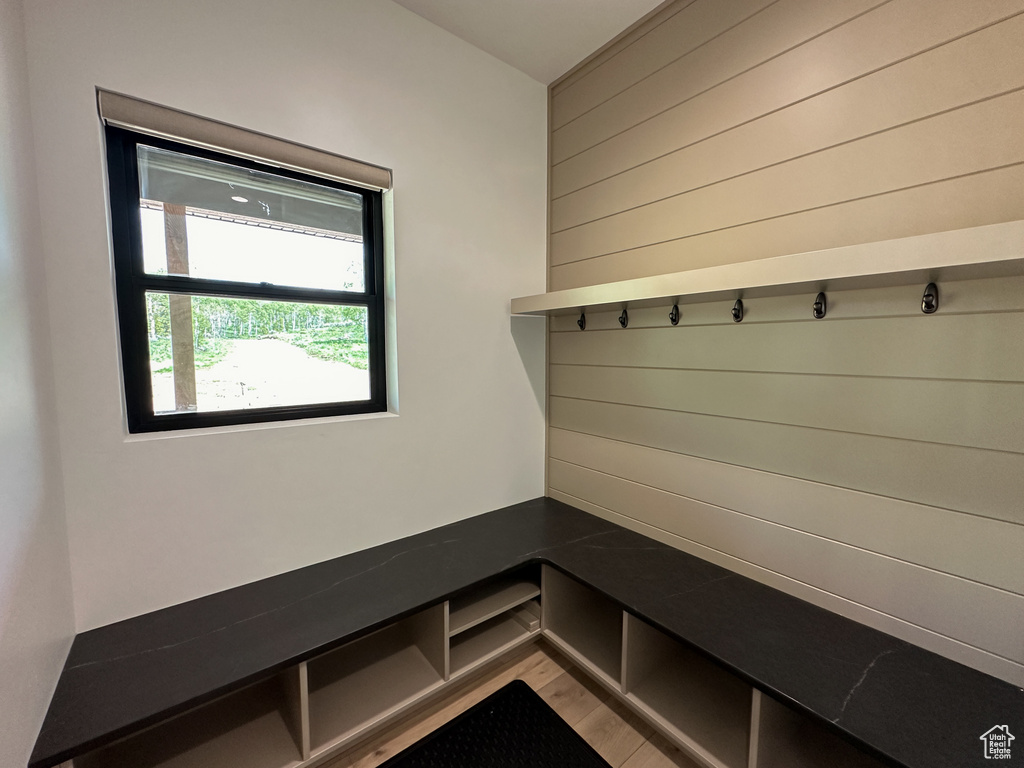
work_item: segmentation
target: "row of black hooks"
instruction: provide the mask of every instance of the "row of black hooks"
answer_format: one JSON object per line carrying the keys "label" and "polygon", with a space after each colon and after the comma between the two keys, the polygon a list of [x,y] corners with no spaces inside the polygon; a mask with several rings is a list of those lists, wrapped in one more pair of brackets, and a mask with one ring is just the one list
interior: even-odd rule
{"label": "row of black hooks", "polygon": [[[929,282],[922,297],[921,310],[924,314],[933,314],[938,310],[939,302],[939,295],[937,285]],[[819,320],[825,318],[827,313],[827,297],[825,292],[819,292],[812,305],[812,317]],[[743,322],[744,314],[744,305],[742,299],[737,299],[731,309],[732,318],[735,323]],[[681,315],[678,304],[674,304],[669,313],[669,320],[672,326],[678,325]],[[618,319],[619,324],[623,328],[629,327],[628,309],[623,309]],[[585,312],[581,311],[577,324],[581,331],[586,329],[586,321]]]}

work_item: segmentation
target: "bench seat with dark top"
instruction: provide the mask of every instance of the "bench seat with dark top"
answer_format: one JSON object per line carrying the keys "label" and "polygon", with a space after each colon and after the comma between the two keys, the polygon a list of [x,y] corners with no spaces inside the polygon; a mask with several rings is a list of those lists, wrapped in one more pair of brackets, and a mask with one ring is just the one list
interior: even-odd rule
{"label": "bench seat with dark top", "polygon": [[1021,737],[1011,759],[998,764],[1024,766],[1024,691],[1015,686],[858,623],[552,499],[539,498],[385,544],[85,632],[75,638],[32,755],[29,768],[48,768],[86,753],[303,662],[499,576],[539,562],[562,573],[765,694],[885,764],[910,768],[985,766],[980,736],[999,724]]}

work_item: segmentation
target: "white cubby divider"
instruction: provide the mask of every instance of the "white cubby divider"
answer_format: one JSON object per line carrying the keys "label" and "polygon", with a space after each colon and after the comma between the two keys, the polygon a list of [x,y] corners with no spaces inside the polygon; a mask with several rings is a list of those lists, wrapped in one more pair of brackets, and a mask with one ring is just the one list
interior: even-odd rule
{"label": "white cubby divider", "polygon": [[301,760],[308,760],[311,753],[307,663],[303,662],[284,673],[284,692],[288,715],[287,723],[301,755]]}
{"label": "white cubby divider", "polygon": [[771,699],[692,649],[626,611],[604,595],[547,565],[474,587],[273,676],[74,760],[74,768],[209,768],[243,763],[248,768],[311,768],[391,722],[448,685],[541,635],[697,762],[709,768],[813,768],[826,762],[836,768],[880,768],[881,764],[806,717]]}

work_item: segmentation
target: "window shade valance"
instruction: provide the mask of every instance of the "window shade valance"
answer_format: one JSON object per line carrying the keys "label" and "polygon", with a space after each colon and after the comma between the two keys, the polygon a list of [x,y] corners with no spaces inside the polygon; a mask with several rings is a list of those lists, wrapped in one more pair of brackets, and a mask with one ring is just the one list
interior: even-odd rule
{"label": "window shade valance", "polygon": [[391,173],[388,169],[231,125],[98,88],[97,93],[99,113],[104,123],[271,164],[277,166],[378,190],[391,189]]}

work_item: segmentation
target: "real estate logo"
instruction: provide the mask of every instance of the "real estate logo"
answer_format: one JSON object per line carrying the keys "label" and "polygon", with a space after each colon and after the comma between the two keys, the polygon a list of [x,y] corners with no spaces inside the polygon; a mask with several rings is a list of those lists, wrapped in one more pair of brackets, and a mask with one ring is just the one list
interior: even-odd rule
{"label": "real estate logo", "polygon": [[985,759],[1003,759],[1007,760],[1011,758],[1011,743],[1015,738],[1009,731],[1007,725],[998,725],[993,727],[979,737],[984,743],[984,755]]}

